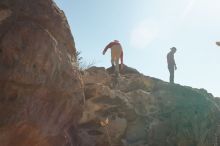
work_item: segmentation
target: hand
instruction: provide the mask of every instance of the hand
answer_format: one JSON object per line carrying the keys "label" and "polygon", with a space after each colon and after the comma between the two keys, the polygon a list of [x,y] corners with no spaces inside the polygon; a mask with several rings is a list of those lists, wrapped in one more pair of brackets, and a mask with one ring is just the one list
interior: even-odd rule
{"label": "hand", "polygon": [[175,70],[177,70],[177,66],[175,64]]}
{"label": "hand", "polygon": [[105,51],[104,50],[102,54],[105,55]]}

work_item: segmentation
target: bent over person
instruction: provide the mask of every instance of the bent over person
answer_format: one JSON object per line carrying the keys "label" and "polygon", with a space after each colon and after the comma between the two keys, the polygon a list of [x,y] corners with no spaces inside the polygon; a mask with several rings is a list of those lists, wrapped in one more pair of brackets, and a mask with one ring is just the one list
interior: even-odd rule
{"label": "bent over person", "polygon": [[169,69],[170,75],[170,83],[174,83],[174,70],[176,70],[177,69],[174,57],[175,51],[176,53],[176,48],[174,47],[172,47],[171,50],[167,55],[168,71]]}
{"label": "bent over person", "polygon": [[115,67],[115,72],[118,76],[119,74],[119,60],[121,60],[121,70],[123,67],[123,50],[121,45],[118,40],[113,40],[115,41],[110,42],[105,48],[103,51],[103,55],[105,55],[106,52],[110,47],[111,51],[111,61],[112,67]]}

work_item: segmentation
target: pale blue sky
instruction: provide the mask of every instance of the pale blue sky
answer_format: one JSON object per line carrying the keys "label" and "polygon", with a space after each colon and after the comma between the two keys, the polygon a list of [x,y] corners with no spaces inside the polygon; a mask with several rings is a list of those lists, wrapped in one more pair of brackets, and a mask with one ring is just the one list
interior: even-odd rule
{"label": "pale blue sky", "polygon": [[166,55],[173,46],[177,47],[177,52],[175,56],[176,62],[178,69],[175,74],[175,82],[184,85],[191,86],[197,88],[204,88],[216,96],[220,97],[220,47],[215,46],[215,41],[220,40],[220,0],[133,0],[55,0],[60,8],[65,12],[71,28],[75,41],[77,49],[82,52],[82,57],[88,62],[96,61],[96,66],[110,67],[110,51],[103,57],[102,52],[103,48],[112,40],[117,39],[121,41],[124,51],[124,63],[127,65],[137,69],[146,75],[158,78],[163,80],[168,81],[169,75],[166,62]]}

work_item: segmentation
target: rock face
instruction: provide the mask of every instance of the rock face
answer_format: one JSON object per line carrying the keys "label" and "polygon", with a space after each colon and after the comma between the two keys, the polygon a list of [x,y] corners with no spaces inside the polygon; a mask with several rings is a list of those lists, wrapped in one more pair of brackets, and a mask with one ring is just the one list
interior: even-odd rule
{"label": "rock face", "polygon": [[75,60],[76,51],[73,39],[67,22],[63,12],[58,9],[52,0],[1,0],[0,3],[0,146],[31,146],[35,145],[42,146],[62,146],[68,144],[76,144],[77,139],[73,137],[71,139],[68,135],[76,129],[75,125],[80,118],[84,101],[84,96],[82,80],[78,71]]}
{"label": "rock face", "polygon": [[[195,89],[178,85],[174,85],[149,77],[143,75],[131,68],[127,68],[122,75],[117,86],[112,86],[112,82],[114,77],[111,73],[111,68],[106,70],[102,68],[93,67],[85,72],[83,77],[85,85],[86,105],[80,123],[80,129],[79,134],[82,140],[81,146],[111,146],[115,145],[120,146],[207,146],[220,145],[220,132],[218,127],[220,120],[220,110],[218,102],[213,96],[202,89]],[[105,78],[94,79],[100,75],[102,78],[105,74]]]}
{"label": "rock face", "polygon": [[[220,118],[220,101],[202,89],[195,89],[178,85],[172,85],[156,79],[142,75],[136,70],[125,66],[117,85],[112,74],[113,68],[106,69],[99,67],[93,67],[84,72],[82,78],[78,70],[76,60],[76,51],[73,39],[68,24],[64,15],[51,0],[1,0],[0,3],[0,146],[7,146],[116,146],[216,146],[220,146],[220,130],[219,126]],[[82,113],[82,108],[85,103],[85,107]]]}

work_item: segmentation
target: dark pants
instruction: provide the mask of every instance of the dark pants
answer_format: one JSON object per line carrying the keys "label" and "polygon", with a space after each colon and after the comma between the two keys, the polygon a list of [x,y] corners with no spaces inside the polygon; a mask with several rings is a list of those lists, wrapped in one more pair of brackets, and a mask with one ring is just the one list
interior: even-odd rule
{"label": "dark pants", "polygon": [[170,73],[170,83],[174,83],[174,66],[172,65],[173,66],[168,66],[168,69]]}

